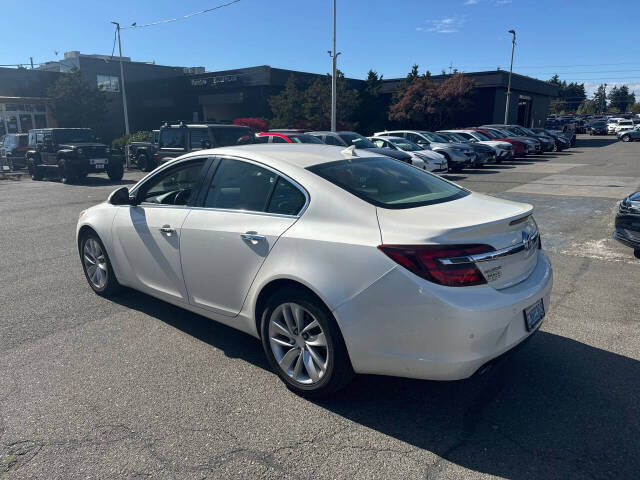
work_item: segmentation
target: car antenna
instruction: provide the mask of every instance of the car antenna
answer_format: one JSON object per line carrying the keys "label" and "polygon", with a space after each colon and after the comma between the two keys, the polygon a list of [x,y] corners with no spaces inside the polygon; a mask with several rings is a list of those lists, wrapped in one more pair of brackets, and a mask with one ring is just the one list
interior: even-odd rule
{"label": "car antenna", "polygon": [[358,157],[357,153],[355,151],[356,146],[355,145],[351,145],[351,146],[341,151],[341,154],[348,157]]}

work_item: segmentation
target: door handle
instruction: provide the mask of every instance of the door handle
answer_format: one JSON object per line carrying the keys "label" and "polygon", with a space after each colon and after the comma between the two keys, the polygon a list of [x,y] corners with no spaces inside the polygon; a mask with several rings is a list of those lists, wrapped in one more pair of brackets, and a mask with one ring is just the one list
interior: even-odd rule
{"label": "door handle", "polygon": [[171,236],[171,235],[176,233],[176,230],[174,229],[169,225],[163,225],[159,230],[163,233],[167,234],[167,236]]}
{"label": "door handle", "polygon": [[240,235],[242,239],[246,241],[250,241],[252,244],[256,244],[261,241],[265,241],[266,237],[262,235],[256,234],[258,233],[254,231],[250,231]]}

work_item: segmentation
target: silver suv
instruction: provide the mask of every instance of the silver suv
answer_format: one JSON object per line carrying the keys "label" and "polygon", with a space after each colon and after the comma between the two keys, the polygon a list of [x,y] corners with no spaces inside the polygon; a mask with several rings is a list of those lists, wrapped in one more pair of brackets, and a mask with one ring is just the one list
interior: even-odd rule
{"label": "silver suv", "polygon": [[374,136],[392,136],[405,138],[419,145],[426,150],[432,150],[443,155],[447,160],[449,169],[453,171],[459,171],[466,167],[470,166],[475,160],[476,155],[472,148],[465,144],[451,143],[432,132],[421,130],[395,130],[374,133]]}

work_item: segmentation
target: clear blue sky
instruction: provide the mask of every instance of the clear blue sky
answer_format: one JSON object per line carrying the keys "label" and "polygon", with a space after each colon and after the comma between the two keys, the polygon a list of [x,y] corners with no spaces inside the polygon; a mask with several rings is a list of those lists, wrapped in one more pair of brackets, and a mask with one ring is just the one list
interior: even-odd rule
{"label": "clear blue sky", "polygon": [[[514,71],[544,79],[557,72],[562,79],[584,81],[590,92],[599,83],[627,83],[640,95],[640,0],[396,0],[338,0],[338,31],[339,67],[347,76],[363,78],[371,67],[388,78],[404,76],[413,63],[437,73],[451,64],[463,72],[509,67],[510,45],[508,30],[514,28],[518,33]],[[263,65],[321,73],[329,72],[332,23],[332,0],[241,0],[232,6],[182,21],[145,28],[122,30],[123,54],[136,60],[183,66],[203,66],[211,70]],[[142,24],[179,16],[222,4],[230,0],[195,0],[179,2],[172,0],[47,1],[35,0],[28,2],[5,0],[2,4],[2,29],[0,35],[0,64],[27,63],[32,55],[36,63],[56,59],[54,51],[79,50],[84,53],[111,54],[113,42],[113,19],[125,26],[135,22]]]}

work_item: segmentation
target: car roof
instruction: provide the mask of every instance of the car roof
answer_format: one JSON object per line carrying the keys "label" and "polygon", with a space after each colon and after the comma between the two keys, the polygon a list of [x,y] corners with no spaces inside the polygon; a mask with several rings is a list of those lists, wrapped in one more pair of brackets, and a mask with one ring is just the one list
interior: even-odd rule
{"label": "car roof", "polygon": [[[200,156],[204,153],[215,155],[225,155],[238,157],[256,161],[278,169],[279,166],[284,166],[287,170],[304,169],[314,165],[351,158],[342,153],[347,147],[319,144],[275,144],[255,144],[217,148],[206,150],[200,150],[189,154],[186,156]],[[360,157],[385,157],[369,150],[360,150],[356,155]]]}
{"label": "car roof", "polygon": [[367,137],[371,139],[373,138],[377,138],[385,140],[395,140],[408,141],[405,138],[396,136],[384,136],[374,135],[370,137]]}

